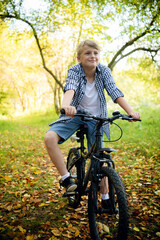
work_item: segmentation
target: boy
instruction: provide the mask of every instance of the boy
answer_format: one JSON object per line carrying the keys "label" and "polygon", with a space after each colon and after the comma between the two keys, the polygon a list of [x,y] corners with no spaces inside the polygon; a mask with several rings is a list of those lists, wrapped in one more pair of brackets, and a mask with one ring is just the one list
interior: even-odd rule
{"label": "boy", "polygon": [[[89,40],[85,40],[78,45],[77,52],[77,59],[79,63],[69,69],[64,90],[64,97],[62,103],[61,108],[65,110],[65,116],[61,115],[57,121],[53,123],[51,127],[48,131],[45,136],[45,141],[48,152],[51,159],[61,176],[63,181],[62,184],[66,189],[68,191],[74,191],[77,186],[74,182],[66,168],[62,154],[58,144],[62,143],[70,137],[74,132],[80,128],[80,125],[84,123],[79,117],[73,117],[79,109],[83,109],[89,112],[94,115],[100,115],[107,118],[107,107],[104,93],[104,89],[105,89],[114,102],[119,104],[126,112],[129,116],[130,115],[135,118],[140,118],[140,114],[133,111],[130,105],[126,101],[123,94],[117,87],[113,79],[109,68],[99,63],[100,48],[95,41]],[[88,126],[88,137],[90,136],[96,124],[94,120],[85,122]],[[109,127],[107,124],[103,129],[109,139],[110,138]],[[108,199],[108,194],[104,194],[104,199]],[[88,145],[93,143],[95,135],[93,137],[91,143],[88,143]]]}

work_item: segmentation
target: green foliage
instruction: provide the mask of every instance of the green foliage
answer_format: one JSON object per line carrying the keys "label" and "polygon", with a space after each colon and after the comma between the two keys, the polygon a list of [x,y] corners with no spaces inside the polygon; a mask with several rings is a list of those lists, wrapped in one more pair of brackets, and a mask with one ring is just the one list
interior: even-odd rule
{"label": "green foliage", "polygon": [[52,110],[54,109],[49,108],[43,111],[36,111],[29,113],[28,114],[16,117],[16,121],[20,123],[26,124],[27,121],[27,124],[33,127],[33,126],[38,127],[44,131],[48,129],[49,128],[48,124],[57,120],[58,118],[58,116],[55,111]]}
{"label": "green foliage", "polygon": [[160,88],[160,71],[159,67],[150,60],[150,58],[144,57],[142,58],[135,58],[130,59],[130,61],[128,65],[128,70],[124,70],[116,76],[117,80],[119,79],[118,83],[120,84],[120,89],[124,89],[124,93],[126,93],[128,99],[130,99],[132,104],[136,106],[140,105],[151,106],[155,104],[159,104],[160,98],[159,92]]}
{"label": "green foliage", "polygon": [[[116,122],[122,127],[123,131],[123,136],[121,140],[117,143],[111,143],[110,145],[114,146],[114,148],[119,149],[119,150],[124,148],[128,151],[130,156],[133,157],[133,156],[132,152],[136,152],[136,154],[137,158],[139,155],[148,158],[152,158],[150,157],[156,156],[160,157],[159,155],[158,146],[160,143],[159,135],[158,134],[160,127],[160,120],[159,106],[153,106],[149,107],[141,107],[136,110],[139,111],[141,115],[142,122],[135,122],[127,123],[120,120]],[[111,135],[112,139],[115,139],[115,135],[119,136],[119,132],[116,126],[111,127]]]}

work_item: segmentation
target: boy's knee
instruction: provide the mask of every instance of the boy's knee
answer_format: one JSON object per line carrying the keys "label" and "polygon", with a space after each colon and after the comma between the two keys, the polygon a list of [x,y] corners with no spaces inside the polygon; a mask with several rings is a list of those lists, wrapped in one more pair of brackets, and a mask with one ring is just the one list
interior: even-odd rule
{"label": "boy's knee", "polygon": [[58,141],[57,134],[54,132],[50,131],[46,133],[44,137],[45,144],[47,145],[51,143],[57,142]]}

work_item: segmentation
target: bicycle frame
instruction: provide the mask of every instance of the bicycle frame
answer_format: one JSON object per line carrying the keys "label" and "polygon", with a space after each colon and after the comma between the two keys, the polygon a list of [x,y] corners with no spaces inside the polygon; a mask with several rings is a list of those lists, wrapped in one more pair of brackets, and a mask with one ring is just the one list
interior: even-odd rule
{"label": "bicycle frame", "polygon": [[[98,121],[96,127],[96,133],[95,135],[96,139],[87,153],[84,152],[85,149],[84,144],[84,136],[86,133],[83,128],[79,130],[77,136],[79,137],[80,141],[80,147],[76,149],[80,150],[80,154],[79,158],[74,161],[73,162],[69,170],[73,167],[72,166],[79,163],[81,165],[82,169],[82,174],[81,178],[82,182],[81,189],[81,194],[83,195],[87,192],[84,190],[86,190],[88,183],[90,179],[90,176],[94,174],[92,173],[91,175],[92,168],[93,167],[94,169],[94,163],[96,160],[97,159],[99,160],[99,158],[96,158],[97,157],[93,155],[98,152],[99,152],[100,156],[99,157],[103,158],[104,153],[102,152],[106,149],[104,148],[102,148],[102,138],[103,136],[101,131],[102,123],[101,121]],[[105,161],[102,160],[101,163],[102,166],[106,161],[106,157],[108,160],[108,165],[111,166],[110,162],[112,161],[109,154],[105,154]],[[85,172],[85,161],[89,158],[90,160],[89,165],[86,171],[86,175]],[[114,168],[114,163],[113,166]]]}
{"label": "bicycle frame", "polygon": [[[111,152],[116,150],[109,148],[103,148],[102,145],[102,136],[101,128],[105,122],[112,123],[115,119],[130,120],[141,121],[140,119],[132,118],[131,116],[127,115],[122,115],[117,111],[113,113],[113,117],[109,118],[105,118],[94,116],[90,114],[83,112],[85,113],[79,113],[75,115],[81,117],[82,119],[87,118],[91,118],[97,120],[96,129],[96,133],[95,135],[96,139],[94,143],[92,145],[90,149],[87,154],[83,151],[85,150],[84,143],[84,137],[85,133],[84,129],[81,129],[77,131],[81,133],[79,137],[81,146],[76,151],[80,150],[80,156],[76,160],[72,162],[72,164],[68,170],[70,170],[76,163],[81,165],[82,172],[81,175],[81,187],[80,191],[83,195],[85,191],[86,190],[90,175],[92,175],[92,179],[95,178],[96,180],[98,173],[99,167],[100,167],[105,163],[107,163],[109,167],[111,167],[115,168],[114,162],[111,158],[110,154],[105,154],[104,152],[110,153]],[[85,161],[89,158],[90,160],[89,166],[86,173],[85,175]],[[122,136],[122,131],[119,139],[116,140],[119,140]],[[65,110],[60,113],[65,114]],[[95,166],[95,164],[96,163],[99,165]],[[96,169],[96,173],[94,169]],[[69,193],[67,194],[71,194],[73,193]]]}

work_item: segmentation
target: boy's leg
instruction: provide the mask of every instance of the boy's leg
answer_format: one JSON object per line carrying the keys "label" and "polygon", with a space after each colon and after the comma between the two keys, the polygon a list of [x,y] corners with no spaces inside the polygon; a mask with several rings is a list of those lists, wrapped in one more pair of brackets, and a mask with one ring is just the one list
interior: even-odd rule
{"label": "boy's leg", "polygon": [[59,147],[58,143],[60,139],[60,138],[57,134],[57,133],[53,131],[50,131],[46,133],[45,138],[45,142],[49,156],[50,156],[51,160],[57,169],[61,176],[63,176],[68,173],[67,168],[66,170],[66,165],[65,165],[62,153]]}
{"label": "boy's leg", "polygon": [[50,156],[51,160],[57,169],[60,174],[63,181],[62,184],[62,186],[66,187],[67,191],[73,191],[75,190],[77,186],[74,182],[70,176],[70,174],[67,169],[64,160],[62,153],[59,147],[59,144],[64,142],[66,140],[79,128],[80,124],[79,118],[73,118],[70,122],[66,123],[61,122],[57,123],[52,126],[51,127],[45,135],[45,142],[49,156]]}
{"label": "boy's leg", "polygon": [[74,190],[78,187],[77,186],[70,176],[70,174],[67,170],[66,165],[65,165],[62,153],[58,145],[60,138],[57,133],[53,131],[50,131],[46,133],[45,138],[45,142],[49,156],[50,156],[51,160],[57,169],[63,179],[62,186],[66,187],[66,190],[69,191],[76,191]]}

